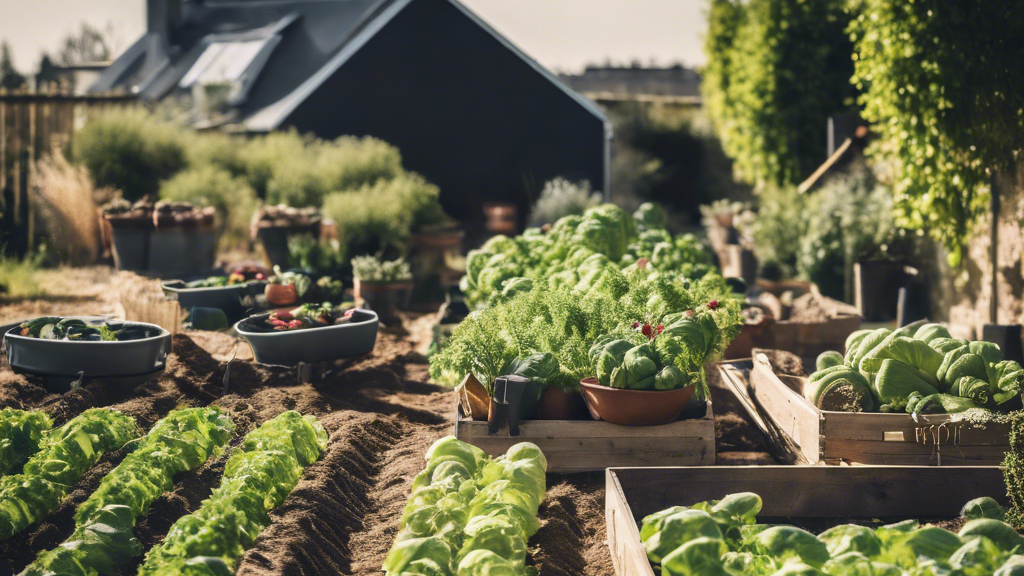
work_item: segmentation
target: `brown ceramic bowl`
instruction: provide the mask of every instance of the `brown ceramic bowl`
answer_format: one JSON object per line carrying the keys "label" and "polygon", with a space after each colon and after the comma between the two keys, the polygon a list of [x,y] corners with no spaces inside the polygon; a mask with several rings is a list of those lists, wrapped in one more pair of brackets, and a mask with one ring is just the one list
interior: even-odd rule
{"label": "brown ceramic bowl", "polygon": [[696,388],[693,384],[676,390],[662,391],[631,390],[614,388],[602,385],[591,377],[580,381],[580,387],[591,414],[595,420],[603,420],[610,423],[629,426],[646,426],[667,424],[677,420]]}
{"label": "brown ceramic bowl", "polygon": [[298,298],[296,289],[293,284],[275,284],[267,283],[264,291],[267,301],[274,306],[288,306],[297,302]]}

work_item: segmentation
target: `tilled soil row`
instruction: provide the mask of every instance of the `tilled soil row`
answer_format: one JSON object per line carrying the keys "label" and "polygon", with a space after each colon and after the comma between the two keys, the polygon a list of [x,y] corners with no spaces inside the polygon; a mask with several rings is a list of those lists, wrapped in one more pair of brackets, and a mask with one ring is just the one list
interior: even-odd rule
{"label": "tilled soil row", "polygon": [[[60,424],[90,407],[109,406],[133,415],[145,429],[174,408],[189,405],[219,405],[234,419],[239,437],[287,408],[319,417],[331,436],[324,458],[308,469],[299,485],[272,517],[273,521],[242,559],[238,575],[305,574],[377,575],[398,530],[398,520],[409,496],[412,480],[425,466],[423,455],[432,442],[450,432],[455,400],[449,391],[427,384],[427,364],[399,328],[382,331],[374,354],[344,363],[335,373],[314,384],[298,383],[294,371],[239,361],[231,363],[228,395],[221,386],[226,365],[186,336],[176,336],[164,376],[131,392],[97,381],[65,395],[54,395],[0,366],[0,405],[45,410]],[[531,562],[546,576],[613,574],[604,534],[603,475],[556,476],[550,475],[548,497],[540,512],[542,528],[531,541]],[[54,547],[73,531],[73,511],[124,456],[124,452],[107,455],[79,484],[69,499],[44,522],[0,545],[0,576],[18,572],[41,551]],[[145,549],[161,541],[175,519],[194,511],[218,483],[230,450],[183,477],[152,506],[136,527],[136,534]],[[229,336],[204,333],[201,342],[224,356],[235,344]],[[135,574],[141,558],[121,571],[124,575]]]}

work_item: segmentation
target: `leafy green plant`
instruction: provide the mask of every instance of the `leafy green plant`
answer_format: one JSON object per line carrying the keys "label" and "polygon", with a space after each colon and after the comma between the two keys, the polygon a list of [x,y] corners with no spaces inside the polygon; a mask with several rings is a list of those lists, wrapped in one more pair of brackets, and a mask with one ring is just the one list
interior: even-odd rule
{"label": "leafy green plant", "polygon": [[1024,526],[1024,411],[1017,411],[1010,414],[1009,419],[1010,432],[1009,437],[1009,447],[1003,463],[1003,471],[1010,508],[1007,513],[1007,521],[1018,528]]}
{"label": "leafy green plant", "polygon": [[851,334],[846,341],[847,354],[842,358],[835,352],[823,354],[819,359],[817,372],[812,375],[804,392],[808,399],[820,407],[840,411],[872,411],[877,406],[880,412],[905,411],[912,414],[927,413],[960,413],[975,409],[979,419],[993,419],[992,410],[1004,410],[1008,402],[1019,396],[1024,382],[1024,371],[1017,362],[1004,359],[998,346],[987,342],[970,342],[950,338],[948,330],[940,324],[919,322],[896,329],[861,330]]}
{"label": "leafy green plant", "polygon": [[916,576],[1013,574],[1024,558],[1019,555],[1024,539],[1008,525],[998,520],[985,518],[969,520],[958,533],[910,520],[873,529],[851,523],[835,526],[817,535],[793,526],[755,524],[763,502],[756,493],[730,494],[720,501],[701,502],[690,506],[677,506],[649,515],[643,519],[640,533],[649,561],[660,565],[662,573],[671,576],[715,574],[729,576],[858,576],[863,575]]}
{"label": "leafy green plant", "polygon": [[403,258],[390,261],[383,260],[375,256],[365,255],[353,257],[351,261],[354,278],[364,282],[377,282],[381,283],[400,282],[412,282],[413,276],[408,262]]}
{"label": "leafy green plant", "polygon": [[97,408],[88,410],[47,434],[42,441],[39,451],[28,460],[21,473],[0,478],[0,541],[7,539],[53,512],[81,478],[104,454],[121,448],[135,435],[136,427],[132,418],[114,410]]}
{"label": "leafy green plant", "polygon": [[760,194],[757,216],[751,225],[750,230],[761,269],[761,276],[770,280],[777,280],[796,277],[801,243],[808,225],[808,220],[804,215],[809,196],[800,194],[795,187],[783,187],[767,186]]}
{"label": "leafy green plant", "polygon": [[551,223],[565,216],[572,215],[581,215],[588,209],[599,205],[603,202],[601,192],[592,192],[589,181],[572,182],[562,178],[557,178],[546,183],[529,214],[528,220],[529,226],[540,226]]}
{"label": "leafy green plant", "polygon": [[320,459],[327,445],[328,437],[322,425],[314,417],[288,411],[270,420],[248,434],[224,466],[224,474],[219,485],[194,513],[179,518],[171,527],[165,539],[148,552],[139,571],[140,576],[166,576],[185,573],[200,576],[216,576],[233,573],[238,561],[247,548],[251,547],[262,529],[270,523],[269,512],[278,507],[296,486],[306,468]]}
{"label": "leafy green plant", "polygon": [[323,272],[331,272],[336,271],[344,265],[345,256],[344,248],[338,240],[331,240],[324,243],[311,235],[296,235],[288,238],[288,257],[289,263],[292,267]]}
{"label": "leafy green plant", "polygon": [[0,297],[15,298],[31,298],[44,293],[39,276],[40,268],[43,258],[42,254],[21,258],[0,253]]}
{"label": "leafy green plant", "polygon": [[443,223],[447,220],[439,201],[439,189],[416,174],[408,174],[389,180],[381,180],[356,190],[329,194],[324,201],[323,213],[336,222],[339,234],[348,246],[350,253],[374,253],[400,250],[417,227]]}
{"label": "leafy green plant", "polygon": [[272,284],[287,285],[294,285],[298,296],[303,296],[311,286],[312,282],[310,277],[302,273],[289,271],[282,271],[280,266],[275,265],[273,269],[274,272],[270,278],[268,278],[268,283]]}
{"label": "leafy green plant", "polygon": [[492,460],[480,449],[449,436],[435,442],[426,453],[427,466],[414,480],[409,501],[403,512],[399,532],[383,564],[386,576],[410,574],[501,574],[510,576],[526,574],[527,541],[540,527],[537,517],[539,507],[546,494],[546,457],[536,445],[526,442],[513,445],[504,455]]}
{"label": "leafy green plant", "polygon": [[960,2],[892,2],[888,0],[857,0],[857,15],[848,28],[857,45],[853,81],[862,93],[863,117],[872,123],[878,138],[869,153],[890,164],[899,226],[926,230],[949,249],[951,265],[960,262],[962,245],[988,207],[991,174],[1014,169],[1024,143],[1024,76],[1019,67],[1017,32],[1024,24],[1024,6],[1017,2],[992,3],[976,0]]}
{"label": "leafy green plant", "polygon": [[187,166],[185,132],[176,125],[159,120],[152,115],[139,108],[124,108],[103,113],[92,118],[73,136],[71,143],[72,159],[86,166],[98,187],[109,186],[120,190],[125,198],[131,201],[138,200],[145,195],[156,196],[161,181],[170,177]]}
{"label": "leafy green plant", "polygon": [[845,31],[849,18],[843,0],[809,0],[798,2],[787,0],[715,0],[709,10],[709,29],[705,46],[709,73],[702,87],[712,119],[726,152],[734,161],[735,170],[742,179],[757,184],[794,185],[810,175],[825,159],[824,131],[828,116],[852,106],[854,91],[849,82],[852,73],[852,45]]}
{"label": "leafy green plant", "polygon": [[24,464],[27,459],[38,451],[41,445],[44,434],[52,428],[53,422],[45,413],[37,411],[24,411],[11,408],[0,409],[0,477],[10,474]]}

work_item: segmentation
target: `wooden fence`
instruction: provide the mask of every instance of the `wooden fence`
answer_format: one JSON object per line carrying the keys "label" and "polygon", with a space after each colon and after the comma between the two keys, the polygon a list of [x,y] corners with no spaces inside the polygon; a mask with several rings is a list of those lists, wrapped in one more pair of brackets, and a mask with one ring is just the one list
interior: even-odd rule
{"label": "wooden fence", "polygon": [[9,91],[0,89],[0,188],[2,195],[0,206],[0,243],[9,251],[22,255],[33,251],[34,219],[30,192],[36,163],[56,148],[67,145],[73,132],[82,125],[89,116],[109,108],[129,105],[137,99],[134,95],[118,94],[77,95],[53,91],[46,92]]}

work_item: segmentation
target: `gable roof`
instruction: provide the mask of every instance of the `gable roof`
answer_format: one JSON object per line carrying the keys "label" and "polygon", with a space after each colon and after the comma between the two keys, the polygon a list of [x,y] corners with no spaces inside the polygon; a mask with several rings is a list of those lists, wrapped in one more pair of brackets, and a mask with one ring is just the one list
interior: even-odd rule
{"label": "gable roof", "polygon": [[[315,91],[413,0],[207,0],[201,3],[190,2],[182,25],[171,31],[167,53],[162,53],[161,40],[154,32],[146,34],[123,54],[92,87],[91,91],[126,90],[148,99],[159,99],[171,93],[212,43],[225,40],[270,39],[240,97],[233,104],[239,121],[250,131],[269,131],[278,128],[298,106]],[[605,117],[596,105],[568,87],[556,76],[531,58],[456,0],[444,0],[450,3],[533,69],[602,121]]]}

